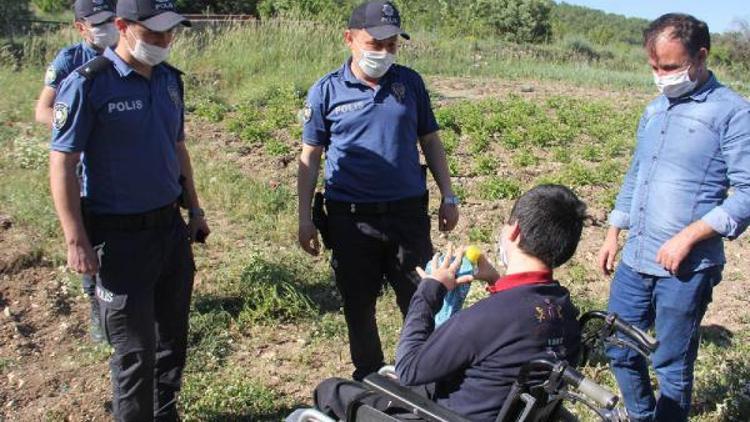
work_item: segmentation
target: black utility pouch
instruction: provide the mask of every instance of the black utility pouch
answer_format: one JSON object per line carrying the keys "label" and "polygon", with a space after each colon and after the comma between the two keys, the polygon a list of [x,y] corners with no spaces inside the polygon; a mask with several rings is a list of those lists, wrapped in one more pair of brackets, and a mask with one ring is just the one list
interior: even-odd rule
{"label": "black utility pouch", "polygon": [[328,249],[331,249],[331,244],[329,236],[328,223],[328,218],[324,206],[324,195],[320,192],[316,192],[313,200],[312,217],[313,223],[319,232],[324,246]]}

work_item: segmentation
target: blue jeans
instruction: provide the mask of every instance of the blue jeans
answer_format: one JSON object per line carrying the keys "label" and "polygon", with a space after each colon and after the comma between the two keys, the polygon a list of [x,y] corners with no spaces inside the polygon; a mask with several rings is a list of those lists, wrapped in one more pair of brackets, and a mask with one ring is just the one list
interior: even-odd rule
{"label": "blue jeans", "polygon": [[606,351],[619,386],[627,409],[632,421],[666,421],[673,422],[686,421],[689,413],[693,383],[693,372],[700,339],[700,324],[711,298],[713,287],[720,282],[723,267],[719,266],[697,272],[671,277],[657,277],[639,273],[622,263],[618,267],[611,286],[608,310],[617,314],[628,322],[642,329],[654,327],[659,346],[651,356],[660,391],[659,398],[656,399],[650,381],[647,360],[633,350],[611,346]]}

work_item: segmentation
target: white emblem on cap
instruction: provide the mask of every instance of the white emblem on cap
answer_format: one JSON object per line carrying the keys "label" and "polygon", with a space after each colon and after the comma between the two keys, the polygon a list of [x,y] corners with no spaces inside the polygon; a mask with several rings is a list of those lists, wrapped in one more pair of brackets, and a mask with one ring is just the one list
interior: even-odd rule
{"label": "white emblem on cap", "polygon": [[56,77],[57,76],[55,67],[51,64],[47,69],[45,75],[45,81],[44,81],[46,85],[50,85],[55,81]]}
{"label": "white emblem on cap", "polygon": [[174,10],[175,8],[174,4],[173,4],[172,0],[156,0],[154,6],[154,10]]}
{"label": "white emblem on cap", "polygon": [[66,103],[59,102],[54,105],[53,112],[53,125],[56,130],[62,129],[67,121],[69,113],[69,107]]}
{"label": "white emblem on cap", "polygon": [[391,4],[387,3],[386,2],[383,6],[382,12],[385,16],[390,17],[392,17],[393,16],[395,12],[394,9]]}

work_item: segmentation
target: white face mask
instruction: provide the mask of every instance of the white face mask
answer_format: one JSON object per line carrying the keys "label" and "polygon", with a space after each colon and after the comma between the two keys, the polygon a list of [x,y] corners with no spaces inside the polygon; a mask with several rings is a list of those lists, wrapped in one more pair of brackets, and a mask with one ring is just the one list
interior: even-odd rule
{"label": "white face mask", "polygon": [[687,69],[674,73],[663,76],[660,76],[654,73],[654,81],[660,93],[661,93],[670,98],[678,98],[693,91],[697,85],[697,81],[690,80],[689,73],[690,68],[688,67]]}
{"label": "white face mask", "polygon": [[136,39],[135,47],[131,48],[128,42],[128,50],[135,59],[144,64],[151,66],[155,66],[163,62],[168,58],[170,51],[170,47],[165,48],[149,44],[144,42],[133,35]]}
{"label": "white face mask", "polygon": [[102,49],[116,45],[119,39],[119,33],[114,23],[106,23],[96,26],[91,27],[89,31],[92,39],[91,43],[96,47]]}
{"label": "white face mask", "polygon": [[368,76],[374,79],[379,79],[384,75],[395,62],[396,58],[395,55],[386,51],[382,52],[369,51],[360,49],[361,57],[358,62],[360,69]]}

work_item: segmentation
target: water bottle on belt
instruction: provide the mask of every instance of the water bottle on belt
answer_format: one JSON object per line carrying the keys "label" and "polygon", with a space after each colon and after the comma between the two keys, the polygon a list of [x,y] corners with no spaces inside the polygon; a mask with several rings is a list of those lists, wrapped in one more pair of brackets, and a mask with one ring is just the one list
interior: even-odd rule
{"label": "water bottle on belt", "polygon": [[[449,291],[444,298],[442,309],[435,315],[435,328],[441,325],[462,308],[463,304],[470,289],[469,283],[456,286],[453,290]],[[474,274],[478,260],[482,254],[480,249],[475,246],[469,246],[466,250],[460,267],[456,274],[456,278]],[[430,275],[433,263],[432,260],[425,265],[425,272]],[[438,265],[442,262],[442,256]]]}

